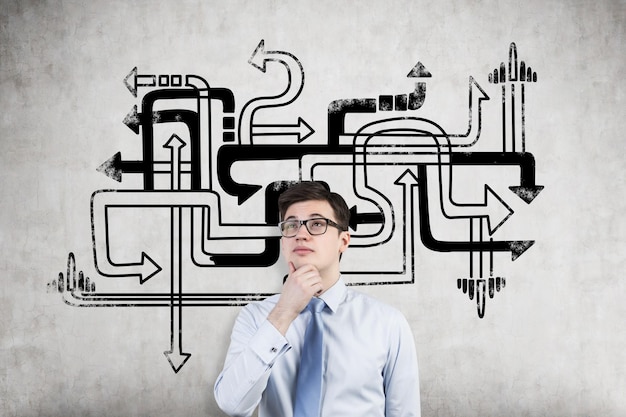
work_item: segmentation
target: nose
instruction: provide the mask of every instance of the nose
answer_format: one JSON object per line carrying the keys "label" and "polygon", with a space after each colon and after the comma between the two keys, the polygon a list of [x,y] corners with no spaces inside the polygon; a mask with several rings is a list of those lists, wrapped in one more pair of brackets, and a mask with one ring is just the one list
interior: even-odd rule
{"label": "nose", "polygon": [[298,229],[297,233],[295,236],[295,238],[299,240],[302,239],[307,239],[311,236],[305,224],[301,224],[299,228]]}

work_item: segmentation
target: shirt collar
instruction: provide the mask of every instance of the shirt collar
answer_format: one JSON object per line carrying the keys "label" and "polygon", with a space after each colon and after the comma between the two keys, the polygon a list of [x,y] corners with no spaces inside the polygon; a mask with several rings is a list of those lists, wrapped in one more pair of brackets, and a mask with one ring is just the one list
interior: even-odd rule
{"label": "shirt collar", "polygon": [[337,282],[323,293],[319,298],[323,300],[333,313],[336,312],[341,302],[342,302],[347,291],[346,285],[341,276],[340,276]]}

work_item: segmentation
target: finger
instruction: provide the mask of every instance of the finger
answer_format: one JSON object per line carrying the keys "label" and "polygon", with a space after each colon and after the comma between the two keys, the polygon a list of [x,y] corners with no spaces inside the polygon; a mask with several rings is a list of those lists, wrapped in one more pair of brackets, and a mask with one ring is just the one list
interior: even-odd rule
{"label": "finger", "polygon": [[289,269],[289,273],[291,274],[296,271],[296,269],[293,263],[291,262],[288,263]]}

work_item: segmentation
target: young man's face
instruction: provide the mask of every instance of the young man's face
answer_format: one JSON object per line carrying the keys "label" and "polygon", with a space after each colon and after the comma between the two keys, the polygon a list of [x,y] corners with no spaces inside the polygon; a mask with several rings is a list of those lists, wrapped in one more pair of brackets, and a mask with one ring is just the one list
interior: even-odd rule
{"label": "young man's face", "polygon": [[[325,281],[333,280],[339,277],[339,256],[348,246],[350,239],[349,231],[342,231],[329,225],[326,233],[319,235],[311,235],[303,224],[294,237],[282,237],[281,242],[283,256],[287,262],[293,263],[296,269],[306,264],[310,264],[316,267]],[[311,200],[297,203],[288,207],[283,220],[304,220],[322,217],[337,222],[333,209],[327,201],[319,200]]]}

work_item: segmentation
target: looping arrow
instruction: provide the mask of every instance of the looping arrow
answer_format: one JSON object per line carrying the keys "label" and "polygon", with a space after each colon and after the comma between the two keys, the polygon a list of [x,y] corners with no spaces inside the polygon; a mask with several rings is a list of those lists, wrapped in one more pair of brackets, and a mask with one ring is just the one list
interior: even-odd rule
{"label": "looping arrow", "polygon": [[255,98],[246,103],[242,109],[238,127],[240,144],[248,145],[253,143],[253,121],[256,111],[263,108],[286,106],[296,100],[302,92],[304,84],[304,71],[301,63],[295,56],[287,52],[281,51],[265,51],[264,40],[261,40],[248,62],[250,64],[264,73],[266,72],[266,65],[268,61],[272,61],[277,62],[283,65],[287,72],[288,79],[286,88],[280,93],[274,96],[260,97]]}
{"label": "looping arrow", "polygon": [[463,252],[478,251],[511,252],[512,261],[516,260],[520,256],[534,244],[534,241],[481,241],[477,242],[445,241],[438,240],[433,236],[430,226],[430,213],[428,201],[427,180],[427,167],[423,164],[419,164],[417,168],[419,185],[418,189],[420,218],[420,234],[423,244],[428,248],[432,250],[446,252],[458,251]]}

